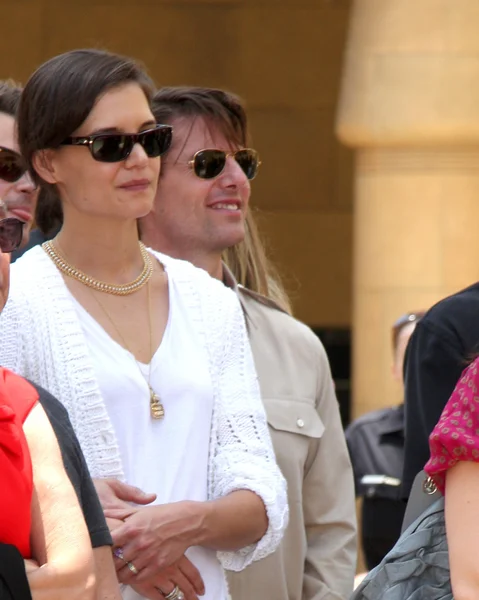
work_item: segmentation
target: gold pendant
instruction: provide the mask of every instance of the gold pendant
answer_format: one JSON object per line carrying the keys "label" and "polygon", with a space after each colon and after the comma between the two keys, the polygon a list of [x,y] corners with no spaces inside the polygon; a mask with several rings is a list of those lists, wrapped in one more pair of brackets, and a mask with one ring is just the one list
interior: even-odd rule
{"label": "gold pendant", "polygon": [[156,420],[162,419],[165,415],[165,411],[163,406],[158,395],[157,395],[150,386],[150,409],[151,417]]}

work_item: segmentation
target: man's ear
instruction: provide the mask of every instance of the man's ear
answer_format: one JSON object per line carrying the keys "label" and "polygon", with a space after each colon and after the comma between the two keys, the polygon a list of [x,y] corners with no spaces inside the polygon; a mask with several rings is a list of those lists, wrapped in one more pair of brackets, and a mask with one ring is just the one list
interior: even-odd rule
{"label": "man's ear", "polygon": [[43,180],[48,183],[53,184],[57,183],[57,180],[54,159],[54,149],[43,149],[35,152],[32,157],[32,161],[34,169]]}

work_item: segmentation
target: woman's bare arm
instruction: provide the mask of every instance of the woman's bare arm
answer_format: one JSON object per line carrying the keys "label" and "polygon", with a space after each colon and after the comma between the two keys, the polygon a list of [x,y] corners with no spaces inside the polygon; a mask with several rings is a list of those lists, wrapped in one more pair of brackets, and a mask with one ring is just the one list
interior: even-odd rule
{"label": "woman's bare arm", "polygon": [[24,424],[24,430],[29,446],[33,468],[34,490],[32,501],[32,523],[31,540],[32,556],[40,566],[37,570],[28,569],[28,577],[34,600],[95,600],[95,569],[90,539],[76,495],[64,469],[58,443],[49,421],[41,405],[37,404],[31,411]]}
{"label": "woman's bare arm", "polygon": [[477,517],[479,509],[479,464],[475,462],[459,462],[447,472],[446,479],[445,508],[445,514],[452,588],[455,600],[474,600],[479,598],[479,564],[477,560],[477,541],[479,537],[479,521]]}
{"label": "woman's bare arm", "polygon": [[122,600],[119,584],[117,578],[111,550],[109,545],[93,549],[96,577],[97,585],[96,600]]}

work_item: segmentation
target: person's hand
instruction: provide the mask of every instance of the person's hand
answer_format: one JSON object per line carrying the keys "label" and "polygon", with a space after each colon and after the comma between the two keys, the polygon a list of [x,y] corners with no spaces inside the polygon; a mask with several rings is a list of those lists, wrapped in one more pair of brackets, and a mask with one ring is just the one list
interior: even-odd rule
{"label": "person's hand", "polygon": [[111,532],[118,528],[124,524],[123,520],[108,518],[106,518],[107,525],[110,531]]}
{"label": "person's hand", "polygon": [[[188,548],[195,544],[195,536],[204,522],[200,508],[204,503],[183,501],[169,504],[149,507],[143,507],[126,519],[124,524],[112,532],[113,542],[117,552],[121,550],[122,556],[126,562],[133,563],[138,571],[134,581],[141,583],[148,581],[154,576],[180,559]],[[109,516],[107,510],[104,515]]]}
{"label": "person's hand", "polygon": [[145,505],[153,502],[156,498],[156,494],[146,493],[138,488],[122,482],[113,478],[106,478],[104,479],[94,479],[94,484],[106,517],[121,520],[133,514],[138,509],[132,503],[139,505]]}
{"label": "person's hand", "polygon": [[115,567],[117,567],[117,575],[120,582],[132,586],[135,591],[141,595],[153,600],[164,600],[164,596],[169,594],[177,585],[183,593],[186,600],[198,600],[198,596],[204,595],[205,591],[204,583],[198,570],[184,555],[176,563],[157,573],[148,582],[137,583],[137,576],[131,572],[124,560],[115,557]]}

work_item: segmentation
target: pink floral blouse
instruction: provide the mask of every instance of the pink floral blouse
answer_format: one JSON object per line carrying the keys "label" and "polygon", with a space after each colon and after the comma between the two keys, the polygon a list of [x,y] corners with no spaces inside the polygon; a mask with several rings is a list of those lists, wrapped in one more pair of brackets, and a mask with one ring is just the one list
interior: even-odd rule
{"label": "pink floral blouse", "polygon": [[425,471],[430,475],[443,494],[445,490],[445,478],[447,470],[454,466],[459,461],[472,461],[479,462],[479,356],[464,370],[429,439],[430,451],[430,458],[425,467]]}

